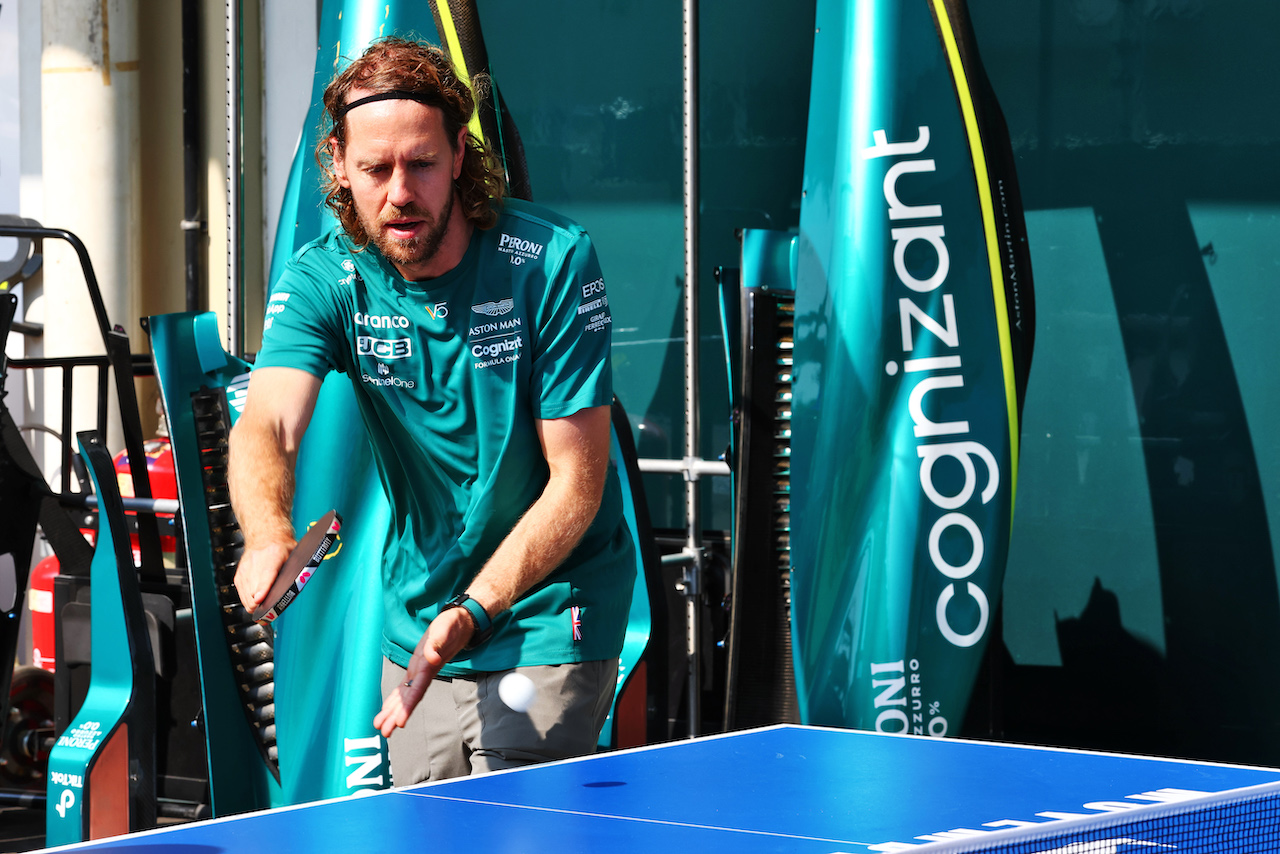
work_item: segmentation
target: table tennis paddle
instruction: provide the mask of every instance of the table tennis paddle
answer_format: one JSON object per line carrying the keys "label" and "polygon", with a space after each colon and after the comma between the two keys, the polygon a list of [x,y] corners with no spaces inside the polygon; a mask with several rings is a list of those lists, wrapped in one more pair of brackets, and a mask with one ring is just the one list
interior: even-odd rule
{"label": "table tennis paddle", "polygon": [[343,521],[336,511],[331,510],[313,525],[289,555],[262,604],[252,612],[252,618],[255,622],[268,623],[274,620],[293,602],[310,579],[336,540]]}

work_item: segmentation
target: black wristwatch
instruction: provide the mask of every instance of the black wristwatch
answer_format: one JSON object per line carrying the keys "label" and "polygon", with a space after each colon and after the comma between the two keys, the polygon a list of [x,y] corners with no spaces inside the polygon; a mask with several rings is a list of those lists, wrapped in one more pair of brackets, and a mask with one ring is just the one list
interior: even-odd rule
{"label": "black wristwatch", "polygon": [[492,621],[482,605],[466,593],[461,593],[450,600],[441,608],[441,613],[451,608],[462,608],[470,615],[474,628],[473,634],[470,641],[464,648],[473,649],[485,643],[491,637],[493,628]]}

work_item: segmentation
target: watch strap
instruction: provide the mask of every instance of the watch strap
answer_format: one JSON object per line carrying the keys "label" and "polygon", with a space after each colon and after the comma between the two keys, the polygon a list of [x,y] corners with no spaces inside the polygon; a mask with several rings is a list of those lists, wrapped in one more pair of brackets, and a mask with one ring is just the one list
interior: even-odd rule
{"label": "watch strap", "polygon": [[465,648],[472,649],[486,642],[492,634],[492,620],[481,604],[466,593],[462,593],[447,602],[442,610],[453,608],[461,608],[467,611],[473,621],[474,631],[471,639]]}

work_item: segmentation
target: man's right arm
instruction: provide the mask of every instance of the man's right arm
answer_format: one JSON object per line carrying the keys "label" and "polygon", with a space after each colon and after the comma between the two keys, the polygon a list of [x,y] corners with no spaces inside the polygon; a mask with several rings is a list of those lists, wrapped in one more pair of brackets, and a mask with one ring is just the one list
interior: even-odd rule
{"label": "man's right arm", "polygon": [[304,370],[281,367],[265,367],[252,371],[245,409],[230,434],[228,479],[233,507],[244,538],[244,550],[234,579],[242,604],[251,611],[262,602],[296,541],[291,519],[294,484],[294,469],[298,448],[310,420],[322,380]]}

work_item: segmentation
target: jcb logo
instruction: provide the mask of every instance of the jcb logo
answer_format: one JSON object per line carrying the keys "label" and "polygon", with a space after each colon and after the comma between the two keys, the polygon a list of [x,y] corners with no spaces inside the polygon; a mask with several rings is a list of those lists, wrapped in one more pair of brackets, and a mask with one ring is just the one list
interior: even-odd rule
{"label": "jcb logo", "polygon": [[436,319],[442,319],[448,317],[448,307],[446,302],[441,302],[434,305],[427,305],[426,309],[431,318]]}
{"label": "jcb logo", "polygon": [[411,356],[411,339],[407,338],[395,339],[382,339],[369,336],[358,336],[357,341],[357,351],[359,356],[371,355],[381,360],[405,359]]}

